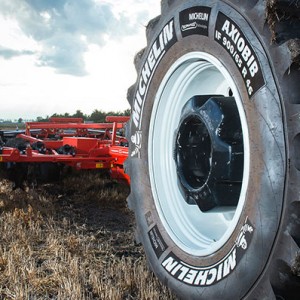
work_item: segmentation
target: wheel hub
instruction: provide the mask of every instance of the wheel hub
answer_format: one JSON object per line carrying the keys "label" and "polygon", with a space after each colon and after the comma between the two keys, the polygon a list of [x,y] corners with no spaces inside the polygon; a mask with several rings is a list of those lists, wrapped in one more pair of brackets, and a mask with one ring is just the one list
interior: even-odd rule
{"label": "wheel hub", "polygon": [[184,196],[185,201],[189,204],[198,206],[202,212],[217,211],[229,211],[237,206],[241,190],[243,175],[243,169],[244,159],[242,130],[238,111],[234,97],[210,96],[195,96],[189,100],[183,108],[175,142],[175,159],[178,177]]}

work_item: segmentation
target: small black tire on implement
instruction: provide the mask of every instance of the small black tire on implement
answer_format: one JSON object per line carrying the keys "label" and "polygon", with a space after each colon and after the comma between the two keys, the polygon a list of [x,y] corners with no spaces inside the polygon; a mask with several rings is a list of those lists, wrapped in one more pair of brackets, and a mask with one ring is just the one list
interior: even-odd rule
{"label": "small black tire on implement", "polygon": [[131,192],[128,202],[136,217],[138,239],[143,243],[150,267],[161,281],[171,288],[178,296],[187,299],[299,299],[300,286],[299,267],[300,227],[300,151],[300,70],[300,5],[298,1],[276,0],[252,0],[248,1],[228,0],[213,1],[203,0],[164,0],[162,4],[162,15],[152,20],[147,27],[147,47],[136,55],[135,62],[138,78],[128,95],[132,110],[129,133],[130,151],[126,169],[131,178]]}

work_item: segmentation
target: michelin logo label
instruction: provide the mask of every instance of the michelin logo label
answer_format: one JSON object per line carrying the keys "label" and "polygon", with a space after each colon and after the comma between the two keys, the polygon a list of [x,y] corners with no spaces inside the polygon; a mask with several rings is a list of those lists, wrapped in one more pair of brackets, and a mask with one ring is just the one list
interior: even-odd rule
{"label": "michelin logo label", "polygon": [[174,18],[166,24],[152,45],[149,52],[146,60],[143,66],[139,79],[137,90],[135,94],[132,111],[132,119],[137,129],[141,130],[141,116],[145,100],[151,80],[156,69],[160,61],[168,50],[177,40],[174,24]]}
{"label": "michelin logo label", "polygon": [[214,265],[206,267],[200,267],[192,266],[182,261],[172,252],[169,253],[167,257],[163,260],[162,265],[165,270],[173,277],[179,281],[189,285],[196,286],[210,286],[220,281],[228,276],[235,269],[248,247],[251,240],[254,229],[250,222],[246,220],[245,224],[242,228],[233,248],[231,250],[223,259]]}
{"label": "michelin logo label", "polygon": [[177,38],[175,30],[174,19],[171,19],[163,28],[159,34],[150,48],[150,50],[144,64],[138,80],[137,87],[134,98],[131,115],[133,123],[136,127],[136,131],[131,137],[131,141],[133,145],[134,149],[131,153],[131,157],[140,157],[141,143],[142,139],[141,122],[141,118],[144,106],[144,102],[148,93],[148,89],[154,73],[159,63],[169,49],[177,42]]}
{"label": "michelin logo label", "polygon": [[197,6],[185,10],[181,12],[179,17],[180,19],[180,25],[182,36],[185,37],[194,34],[203,35],[208,36],[209,20],[210,16],[211,8],[202,6]]}

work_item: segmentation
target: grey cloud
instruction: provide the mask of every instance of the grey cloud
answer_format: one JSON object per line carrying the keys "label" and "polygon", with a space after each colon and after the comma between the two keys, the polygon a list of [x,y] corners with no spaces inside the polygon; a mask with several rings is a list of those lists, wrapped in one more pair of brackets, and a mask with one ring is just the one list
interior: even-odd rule
{"label": "grey cloud", "polygon": [[25,50],[20,51],[11,49],[4,47],[0,46],[0,57],[3,57],[5,59],[10,59],[14,57],[26,55],[34,55],[35,53],[33,51]]}
{"label": "grey cloud", "polygon": [[0,7],[0,12],[5,15],[15,17],[24,33],[39,42],[42,48],[39,58],[38,65],[53,67],[59,73],[64,73],[79,76],[85,75],[84,62],[83,55],[87,49],[88,44],[92,43],[104,46],[106,39],[117,39],[136,33],[136,25],[132,24],[127,16],[121,14],[118,19],[113,13],[113,8],[110,4],[104,3],[97,3],[92,0],[54,0],[50,1],[32,0],[1,0]]}
{"label": "grey cloud", "polygon": [[61,10],[67,1],[65,0],[42,0],[44,1],[38,0],[25,0],[25,2],[29,5],[36,11],[43,11],[52,9],[56,9]]}
{"label": "grey cloud", "polygon": [[44,49],[39,58],[38,66],[46,66],[51,67],[55,69],[57,73],[70,74],[76,76],[83,76],[87,74],[85,70],[85,66],[83,56],[83,54],[86,50],[86,44],[78,42],[79,38],[75,35],[68,33],[61,34],[63,35],[58,34],[47,40],[43,42]]}

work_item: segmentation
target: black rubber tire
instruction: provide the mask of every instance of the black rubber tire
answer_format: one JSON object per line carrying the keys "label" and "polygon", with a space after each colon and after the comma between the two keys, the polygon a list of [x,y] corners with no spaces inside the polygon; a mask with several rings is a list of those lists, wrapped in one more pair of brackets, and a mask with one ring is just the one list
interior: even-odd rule
{"label": "black rubber tire", "polygon": [[[131,193],[128,199],[129,207],[134,211],[137,225],[137,238],[144,246],[150,267],[158,277],[180,297],[187,299],[299,299],[300,286],[299,265],[295,264],[300,245],[300,159],[299,155],[300,139],[300,91],[299,50],[300,26],[298,1],[226,0],[215,1],[197,0],[164,0],[162,4],[162,15],[151,21],[147,27],[147,47],[137,54],[135,60],[138,78],[134,86],[129,89],[128,96],[132,111],[129,133],[130,153],[125,167],[131,178]],[[149,153],[155,153],[152,138],[153,128],[161,125],[158,106],[166,78],[176,62],[186,55],[200,51],[216,58],[231,76],[240,96],[249,132],[249,180],[242,209],[234,229],[222,247],[207,255],[192,254],[178,243],[158,206],[157,197],[162,204],[161,194],[155,195],[153,159]],[[248,243],[244,250],[239,249],[237,241],[241,233]],[[227,275],[221,270],[231,257],[233,263]],[[223,45],[224,37],[230,42],[229,50]],[[247,76],[243,79],[242,66],[246,66]],[[174,135],[176,128],[170,128],[170,135]],[[250,61],[257,63],[251,71]],[[248,56],[242,53],[247,45]],[[185,18],[194,19],[188,25]],[[246,80],[250,73],[251,83]],[[233,50],[230,54],[230,44]]]}
{"label": "black rubber tire", "polygon": [[[7,178],[13,182],[15,188],[24,188],[24,184],[27,180],[27,183],[36,184],[55,182],[59,181],[62,168],[62,166],[56,163],[46,163],[8,163],[4,164],[3,169],[7,174]],[[19,151],[23,152],[30,146],[29,142],[21,138],[11,138],[6,142],[5,147],[17,148]],[[39,145],[36,144],[32,146],[34,150],[38,150],[43,145],[42,143]]]}
{"label": "black rubber tire", "polygon": [[[28,169],[28,164],[26,163],[5,163],[1,166],[4,173],[4,177],[13,182],[13,189],[15,189],[19,188],[24,189],[24,183],[27,177]],[[5,145],[6,147],[17,148],[20,152],[25,151],[28,146],[30,145],[29,142],[21,138],[11,138],[6,141]]]}
{"label": "black rubber tire", "polygon": [[62,166],[56,163],[41,163],[36,165],[36,169],[35,172],[36,172],[35,176],[38,183],[46,183],[57,182],[60,180],[60,176],[62,168]]}

